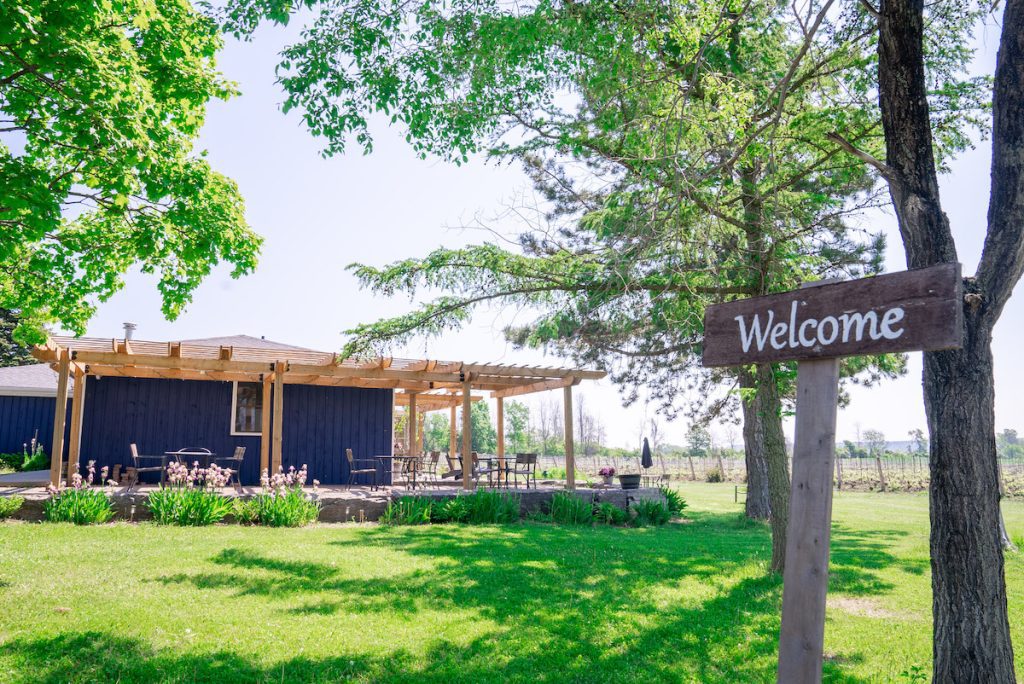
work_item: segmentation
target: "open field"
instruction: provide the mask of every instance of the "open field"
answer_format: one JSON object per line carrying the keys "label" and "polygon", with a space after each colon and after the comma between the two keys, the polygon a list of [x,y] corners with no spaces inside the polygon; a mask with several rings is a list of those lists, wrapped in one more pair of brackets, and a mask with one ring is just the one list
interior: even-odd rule
{"label": "open field", "polygon": [[[91,528],[21,523],[0,524],[0,682],[72,681],[173,682],[274,681],[440,682],[523,681],[629,682],[656,681],[744,682],[773,680],[782,581],[764,575],[769,547],[767,527],[741,520],[731,485],[680,484],[690,504],[689,521],[660,529],[570,528],[531,523],[502,527],[385,528],[374,525],[327,525],[297,530],[224,526],[190,529],[121,524]],[[900,673],[915,665],[928,669],[931,649],[926,495],[836,492],[826,675],[833,682],[901,681]],[[1007,559],[1018,673],[1024,669],[1024,559],[1020,555]],[[1024,543],[1024,503],[1012,501],[1004,507],[1011,536]]]}

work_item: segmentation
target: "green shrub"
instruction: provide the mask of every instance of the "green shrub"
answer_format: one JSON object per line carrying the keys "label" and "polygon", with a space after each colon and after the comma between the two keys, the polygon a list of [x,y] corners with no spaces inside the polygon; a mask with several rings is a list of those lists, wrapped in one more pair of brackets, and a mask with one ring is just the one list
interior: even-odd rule
{"label": "green shrub", "polygon": [[23,462],[24,458],[23,454],[19,453],[0,453],[0,470],[19,470]]}
{"label": "green shrub", "polygon": [[659,501],[645,499],[641,499],[631,506],[633,513],[632,524],[638,527],[655,526],[665,525],[670,520],[671,516],[668,506]]}
{"label": "green shrub", "polygon": [[278,473],[271,477],[266,469],[261,474],[262,492],[249,500],[238,499],[234,501],[232,513],[236,521],[243,524],[256,524],[275,527],[300,527],[313,523],[318,519],[322,504],[314,497],[319,484],[318,480],[313,480],[313,497],[307,497],[303,490],[307,477],[307,469],[304,464],[298,472],[292,467],[286,472],[281,468]]}
{"label": "green shrub", "polygon": [[503,524],[519,521],[520,516],[520,499],[517,495],[487,490],[478,490],[470,494],[457,496],[446,500],[435,500],[428,497],[404,496],[389,503],[380,520],[383,524],[402,525],[418,525],[432,523]]}
{"label": "green shrub", "polygon": [[15,513],[22,505],[24,501],[24,498],[20,496],[0,496],[0,520],[6,519]]}
{"label": "green shrub", "polygon": [[398,499],[390,501],[380,519],[381,524],[396,525],[418,525],[429,524],[432,519],[432,510],[435,504],[430,498],[417,496],[403,496]]}
{"label": "green shrub", "polygon": [[711,483],[719,483],[724,482],[724,476],[720,468],[716,467],[708,469],[705,476],[706,482]]}
{"label": "green shrub", "polygon": [[99,524],[108,522],[114,516],[114,510],[111,502],[105,491],[84,487],[82,488],[68,488],[57,491],[44,503],[43,510],[45,520],[52,522],[69,522],[78,525]]}
{"label": "green shrub", "polygon": [[556,523],[561,524],[584,525],[591,524],[593,520],[593,507],[590,502],[567,492],[556,492],[551,499],[550,510],[552,520]]}
{"label": "green shrub", "polygon": [[163,487],[149,494],[145,503],[156,523],[163,525],[204,526],[220,522],[234,507],[231,499],[214,490],[203,488],[189,488],[178,486]]}
{"label": "green shrub", "polygon": [[468,511],[466,522],[470,524],[504,524],[516,522],[520,519],[520,500],[518,496],[502,492],[486,490],[477,490],[471,494],[461,497],[467,501]]}
{"label": "green shrub", "polygon": [[315,522],[318,518],[321,507],[320,502],[306,497],[301,488],[292,488],[282,493],[262,493],[249,500],[238,499],[234,503],[234,516],[237,521],[244,524],[256,524],[275,527],[302,527]]}
{"label": "green shrub", "polygon": [[[51,522],[69,522],[80,525],[106,523],[113,517],[114,512],[112,503],[106,492],[91,487],[96,473],[94,459],[87,462],[85,478],[77,472],[72,475],[70,487],[48,485],[47,490],[51,496],[43,505],[44,519]],[[108,469],[104,466],[100,480],[106,477]]]}
{"label": "green shrub", "polygon": [[253,525],[258,524],[259,512],[254,500],[250,499],[245,499],[238,497],[233,500],[232,505],[231,514],[236,523],[247,525]]}
{"label": "green shrub", "polygon": [[233,501],[219,492],[228,482],[229,472],[215,464],[201,469],[197,463],[190,470],[184,463],[174,462],[167,466],[167,479],[170,484],[150,493],[145,504],[159,525],[204,526],[219,522],[233,510]]}
{"label": "green shrub", "polygon": [[440,523],[464,523],[468,521],[470,512],[469,496],[457,496],[452,498],[435,502],[432,511],[432,521]]}
{"label": "green shrub", "polygon": [[534,510],[527,511],[524,517],[527,520],[533,522],[538,522],[549,523],[553,522],[552,518],[550,514],[540,509],[532,509]]}
{"label": "green shrub", "polygon": [[662,486],[659,489],[665,498],[670,513],[676,516],[681,515],[683,511],[687,508],[687,504],[685,500],[679,492],[671,488]]}
{"label": "green shrub", "polygon": [[628,520],[628,513],[624,510],[613,504],[608,502],[601,502],[596,507],[594,511],[594,518],[596,522],[609,525],[624,525]]}
{"label": "green shrub", "polygon": [[23,454],[23,459],[20,468],[21,471],[35,471],[48,469],[50,465],[50,459],[43,449],[41,445],[33,441],[32,447]]}

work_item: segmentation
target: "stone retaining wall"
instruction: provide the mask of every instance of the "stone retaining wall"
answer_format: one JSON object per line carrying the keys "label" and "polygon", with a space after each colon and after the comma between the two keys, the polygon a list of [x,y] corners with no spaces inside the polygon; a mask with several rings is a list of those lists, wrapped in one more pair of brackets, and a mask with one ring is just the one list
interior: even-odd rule
{"label": "stone retaining wall", "polygon": [[[363,490],[345,491],[333,490],[321,492],[320,497],[322,508],[319,520],[323,522],[357,522],[378,520],[391,500],[411,493],[406,491],[376,492]],[[664,502],[664,497],[657,488],[644,488],[633,490],[611,489],[577,489],[575,495],[595,503],[608,502],[626,510],[631,503],[641,499],[650,499]],[[145,505],[146,492],[116,493],[111,495],[115,509],[115,520],[142,521],[152,519]],[[563,490],[555,488],[506,490],[520,496],[522,515],[537,510],[546,510],[555,493]],[[43,520],[43,504],[48,496],[33,494],[24,494],[25,500],[22,506],[12,517],[19,520],[38,521]],[[442,499],[463,495],[458,489],[416,491],[414,495]],[[1,492],[0,496],[9,495]]]}

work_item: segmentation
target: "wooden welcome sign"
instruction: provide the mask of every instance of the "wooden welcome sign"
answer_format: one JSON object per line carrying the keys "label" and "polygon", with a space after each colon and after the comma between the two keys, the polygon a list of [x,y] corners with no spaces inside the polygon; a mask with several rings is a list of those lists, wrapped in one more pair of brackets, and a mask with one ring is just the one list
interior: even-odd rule
{"label": "wooden welcome sign", "polygon": [[813,283],[799,290],[710,306],[706,311],[703,362],[705,366],[730,366],[790,360],[798,360],[795,437],[779,651],[778,682],[786,684],[821,682],[830,533],[840,357],[917,350],[937,350],[961,347],[963,334],[961,265],[949,263],[925,268],[845,282]]}

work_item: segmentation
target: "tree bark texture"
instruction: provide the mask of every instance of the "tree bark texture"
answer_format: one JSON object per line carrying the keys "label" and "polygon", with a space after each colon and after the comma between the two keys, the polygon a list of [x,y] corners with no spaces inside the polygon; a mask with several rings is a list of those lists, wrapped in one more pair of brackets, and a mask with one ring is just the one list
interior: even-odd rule
{"label": "tree bark texture", "polygon": [[[768,482],[768,469],[765,454],[762,423],[756,404],[756,399],[742,401],[743,427],[743,435],[747,480],[745,513],[748,518],[760,520],[769,520],[771,512]],[[745,389],[756,390],[756,374],[744,369],[740,372],[740,386]]]}
{"label": "tree bark texture", "polygon": [[760,486],[764,488],[772,533],[772,571],[781,573],[785,566],[786,532],[788,524],[790,480],[782,421],[782,404],[772,364],[757,364],[753,373],[744,370],[748,382],[753,382],[754,395],[748,402],[744,402],[744,434],[745,448],[748,452],[748,507],[750,501],[751,489],[750,478],[753,472],[750,464],[751,459],[765,476]]}
{"label": "tree bark texture", "polygon": [[990,336],[976,320],[968,322],[964,349],[925,354],[924,384],[926,412],[931,439],[930,452],[931,482],[930,486],[931,554],[934,640],[933,645],[934,677],[935,682],[1016,682],[1008,618],[1000,519],[994,416],[993,362],[990,347]]}
{"label": "tree bark texture", "polygon": [[[929,429],[931,548],[934,640],[932,644],[935,682],[1015,682],[1015,676],[1006,600],[994,418],[994,383],[991,347],[992,329],[1024,268],[1024,92],[1024,0],[1009,0],[1005,5],[1002,33],[993,90],[992,186],[985,244],[976,277],[964,279],[964,348],[924,354],[924,398]],[[885,170],[910,268],[957,260],[955,244],[939,198],[928,107],[923,52],[924,23],[923,0],[883,0],[880,7],[879,94],[887,152]]]}

